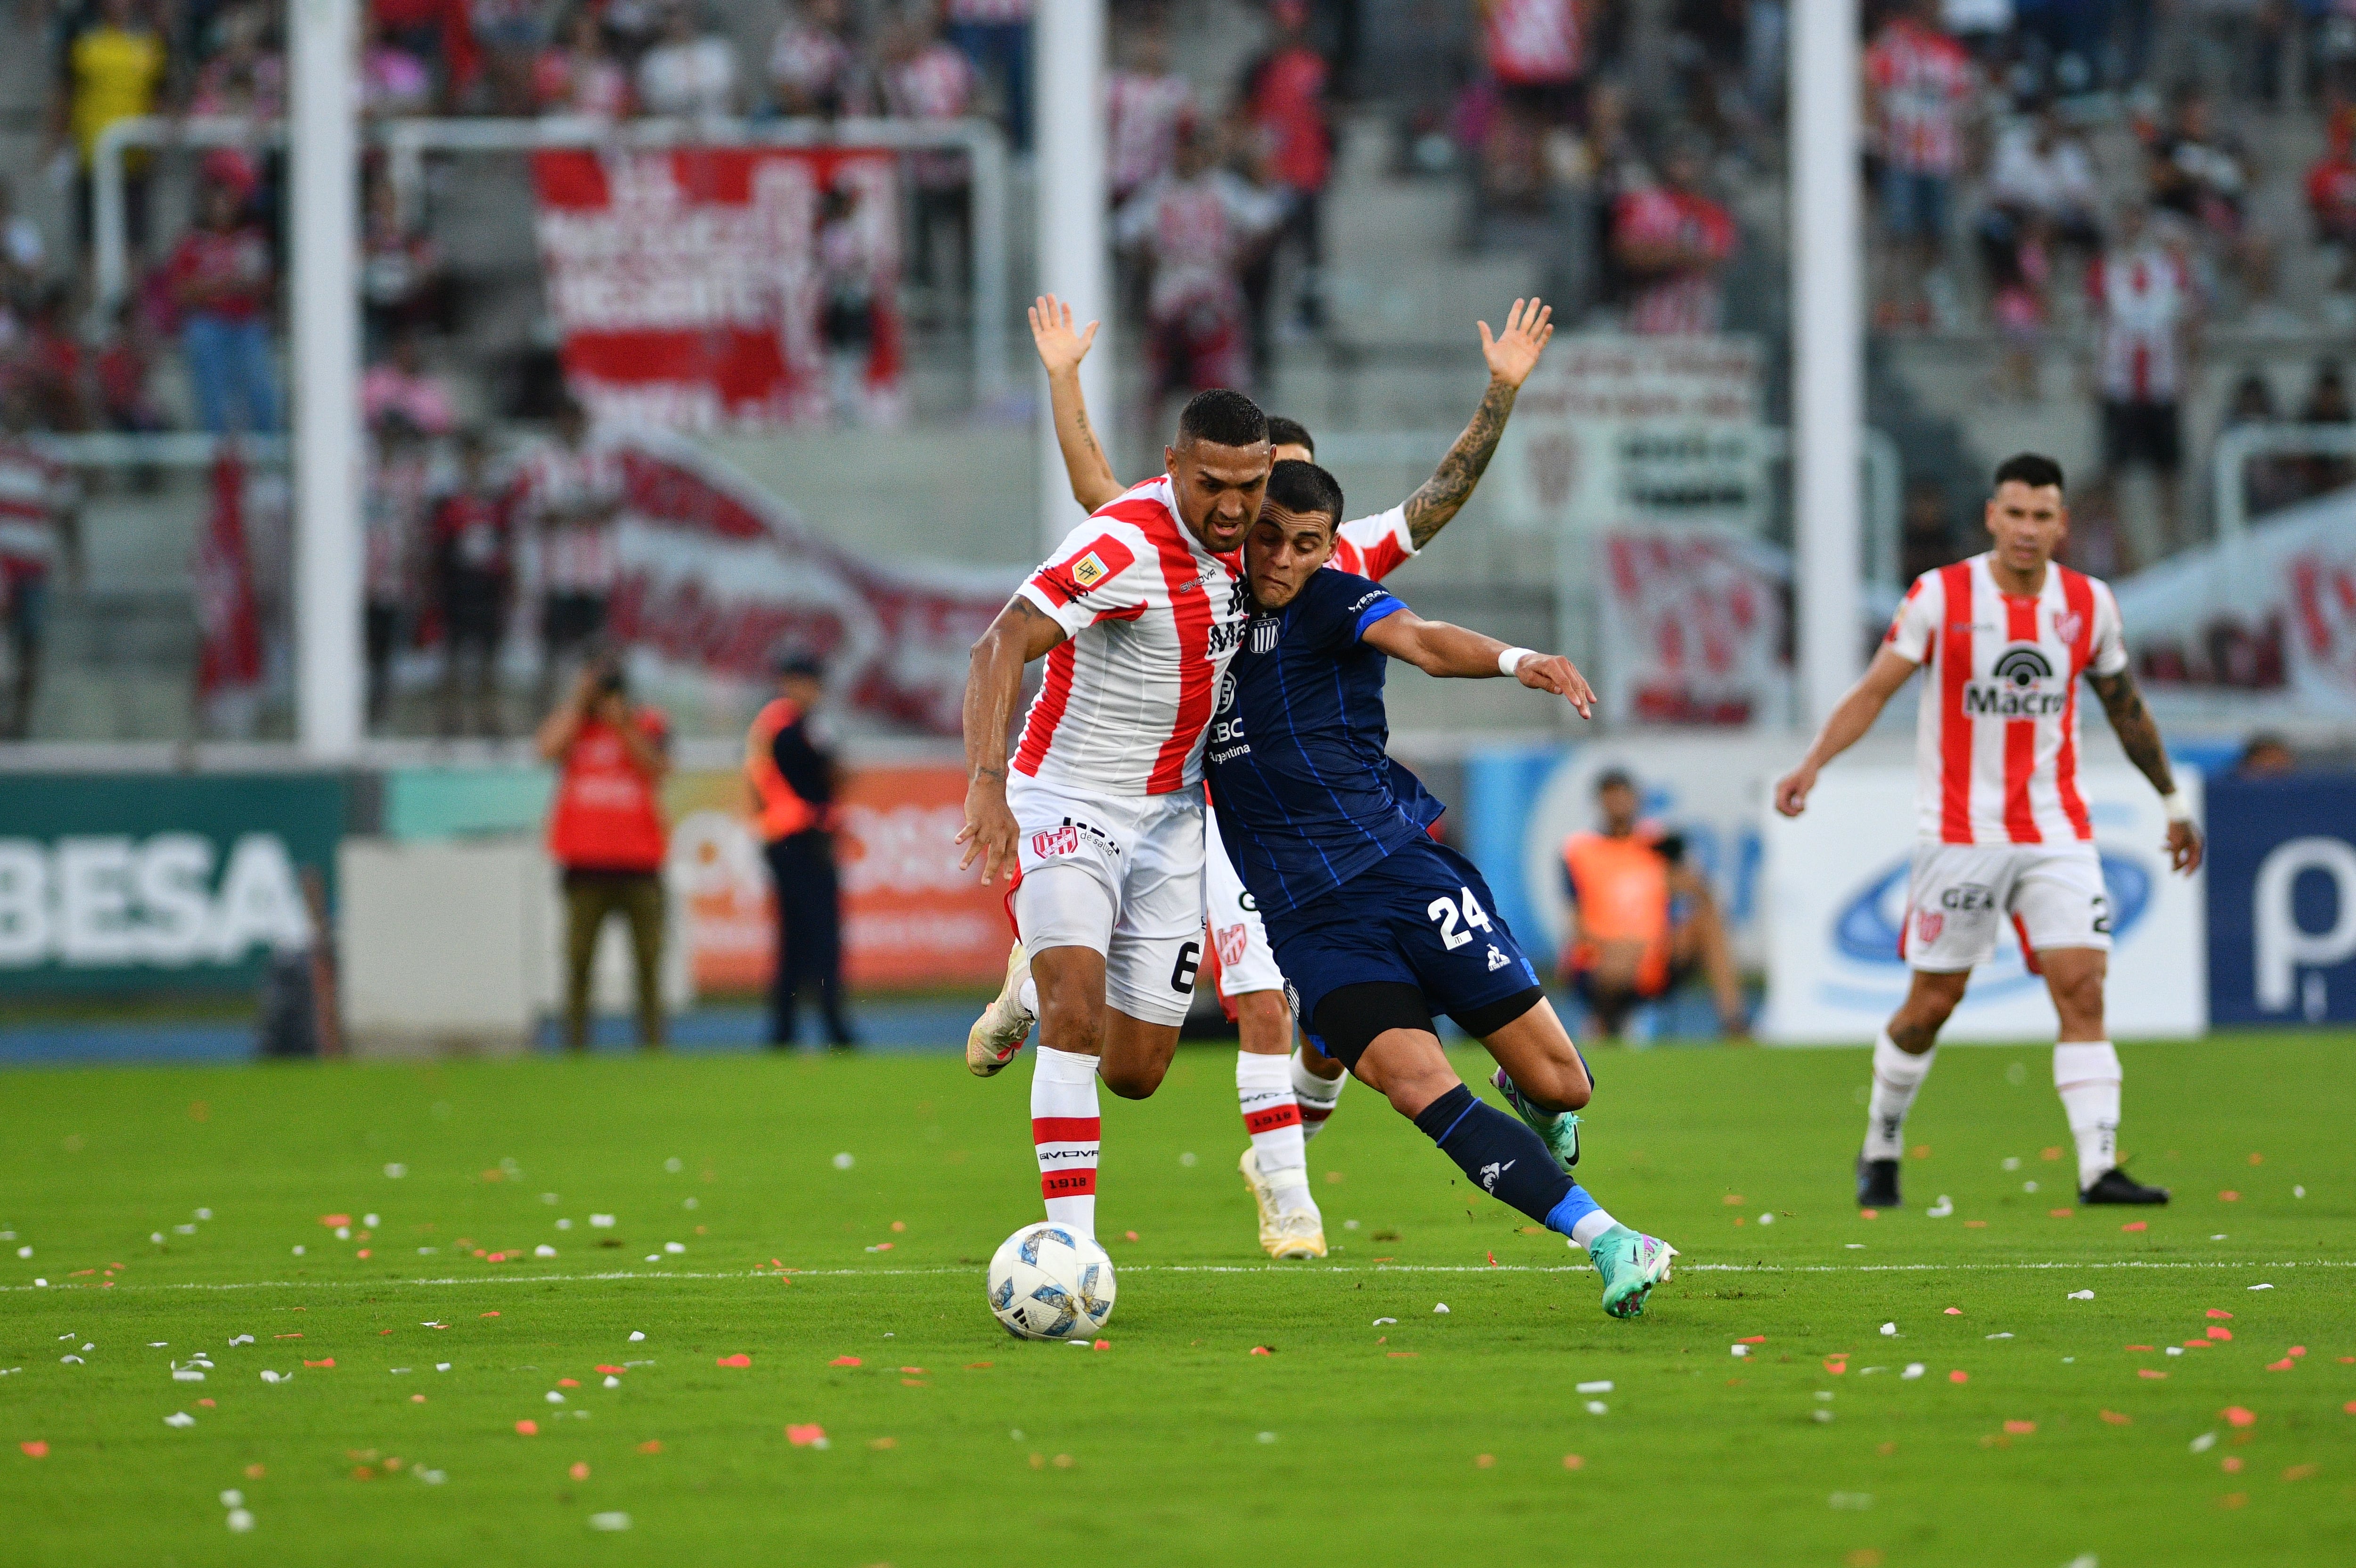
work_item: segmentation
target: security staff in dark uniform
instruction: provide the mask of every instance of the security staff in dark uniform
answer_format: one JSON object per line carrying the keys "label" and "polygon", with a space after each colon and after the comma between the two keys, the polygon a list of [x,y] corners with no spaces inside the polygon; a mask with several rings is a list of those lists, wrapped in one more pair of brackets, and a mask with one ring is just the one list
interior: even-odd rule
{"label": "security staff in dark uniform", "polygon": [[840,773],[833,754],[812,731],[810,717],[823,698],[823,665],[807,655],[787,655],[777,661],[778,695],[762,708],[748,731],[745,772],[775,891],[779,944],[771,990],[768,1040],[774,1049],[789,1049],[796,1040],[797,993],[805,983],[816,983],[829,1042],[839,1050],[856,1043],[842,1009],[841,977],[841,910],[831,831]]}

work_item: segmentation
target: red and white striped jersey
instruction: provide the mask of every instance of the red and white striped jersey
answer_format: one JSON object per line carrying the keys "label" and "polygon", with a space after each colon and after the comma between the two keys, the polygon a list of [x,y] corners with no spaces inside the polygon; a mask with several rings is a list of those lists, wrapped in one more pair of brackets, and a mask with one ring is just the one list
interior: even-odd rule
{"label": "red and white striped jersey", "polygon": [[1070,534],[1018,592],[1068,634],[1047,656],[1044,683],[1028,712],[1012,765],[1021,773],[1115,795],[1159,795],[1200,786],[1203,743],[1215,693],[1248,615],[1245,589],[1234,558],[1210,554],[1178,518],[1172,481],[1163,475],[1124,492]]}
{"label": "red and white striped jersey", "polygon": [[1962,112],[1976,90],[1976,70],[1970,56],[1954,38],[1903,15],[1883,27],[1865,54],[1866,71],[1878,100],[1882,155],[1896,168],[1910,173],[1951,176],[1960,171],[1963,156]]}
{"label": "red and white striped jersey", "polygon": [[2093,829],[2078,783],[2079,732],[2077,692],[2081,674],[2115,675],[2128,666],[2120,612],[2107,584],[2052,562],[2036,596],[2009,596],[1997,588],[1987,553],[1923,574],[1913,582],[1887,635],[1884,645],[1926,669],[1918,720],[1918,834],[1927,841],[1988,846],[2092,839]]}
{"label": "red and white striped jersey", "polygon": [[1489,68],[1499,80],[1512,85],[1549,85],[1575,81],[1583,68],[1583,44],[1578,11],[1572,0],[1492,0],[1483,23],[1483,45]]}
{"label": "red and white striped jersey", "polygon": [[1405,519],[1403,503],[1376,516],[1344,522],[1338,529],[1334,550],[1327,566],[1378,581],[1418,552]]}
{"label": "red and white striped jersey", "polygon": [[59,517],[77,503],[76,485],[66,468],[21,441],[0,441],[0,557],[19,571],[45,570],[56,556]]}
{"label": "red and white striped jersey", "polygon": [[2168,403],[2181,396],[2181,337],[2194,302],[2192,282],[2181,261],[2157,244],[2149,244],[2096,258],[2089,266],[2088,282],[2090,299],[2101,315],[2101,377],[2104,397],[2115,402]]}

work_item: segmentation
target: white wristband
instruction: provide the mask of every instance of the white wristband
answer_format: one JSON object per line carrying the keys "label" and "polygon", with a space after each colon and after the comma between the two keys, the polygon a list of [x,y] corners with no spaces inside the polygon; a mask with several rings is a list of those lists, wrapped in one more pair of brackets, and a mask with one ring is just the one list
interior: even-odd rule
{"label": "white wristband", "polygon": [[1525,647],[1515,646],[1504,649],[1498,656],[1497,663],[1501,674],[1509,678],[1516,677],[1519,664],[1526,658],[1541,656],[1535,651]]}
{"label": "white wristband", "polygon": [[2192,811],[2185,795],[2181,789],[2171,792],[2163,796],[2162,802],[2168,821],[2172,824],[2191,822]]}

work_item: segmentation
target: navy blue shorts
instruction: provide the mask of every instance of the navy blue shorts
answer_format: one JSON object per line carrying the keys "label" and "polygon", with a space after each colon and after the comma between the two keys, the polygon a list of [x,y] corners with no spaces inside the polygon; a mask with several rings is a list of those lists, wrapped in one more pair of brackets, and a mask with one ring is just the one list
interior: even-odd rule
{"label": "navy blue shorts", "polygon": [[1457,1015],[1494,1004],[1539,985],[1536,970],[1503,921],[1494,912],[1492,895],[1477,867],[1445,846],[1427,838],[1408,845],[1323,897],[1288,913],[1262,913],[1277,963],[1286,978],[1296,1019],[1312,1032],[1319,1005],[1333,990],[1358,984],[1388,982],[1419,988],[1433,1014]]}

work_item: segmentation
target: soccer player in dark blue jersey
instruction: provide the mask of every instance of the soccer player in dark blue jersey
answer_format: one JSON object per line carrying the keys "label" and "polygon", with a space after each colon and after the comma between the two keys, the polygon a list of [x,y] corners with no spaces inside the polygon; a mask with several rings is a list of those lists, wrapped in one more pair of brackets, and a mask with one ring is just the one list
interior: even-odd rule
{"label": "soccer player in dark blue jersey", "polygon": [[[1264,920],[1297,1015],[1310,1036],[1413,1121],[1481,1187],[1587,1250],[1605,1283],[1604,1309],[1616,1317],[1641,1314],[1652,1286],[1668,1277],[1674,1248],[1616,1222],[1568,1174],[1577,1157],[1575,1113],[1593,1093],[1587,1069],[1473,865],[1427,833],[1443,808],[1408,771],[1389,758],[1383,689],[1387,659],[1396,656],[1438,677],[1510,677],[1592,716],[1593,691],[1568,659],[1512,647],[1465,628],[1421,619],[1372,581],[1325,567],[1344,502],[1336,481],[1312,463],[1277,463],[1261,512],[1243,545],[1252,611],[1212,719],[1205,760],[1220,834]],[[1449,1015],[1498,1061],[1494,1080],[1524,1120],[1520,1123],[1477,1098],[1454,1074],[1435,1031],[1434,1014]]]}

